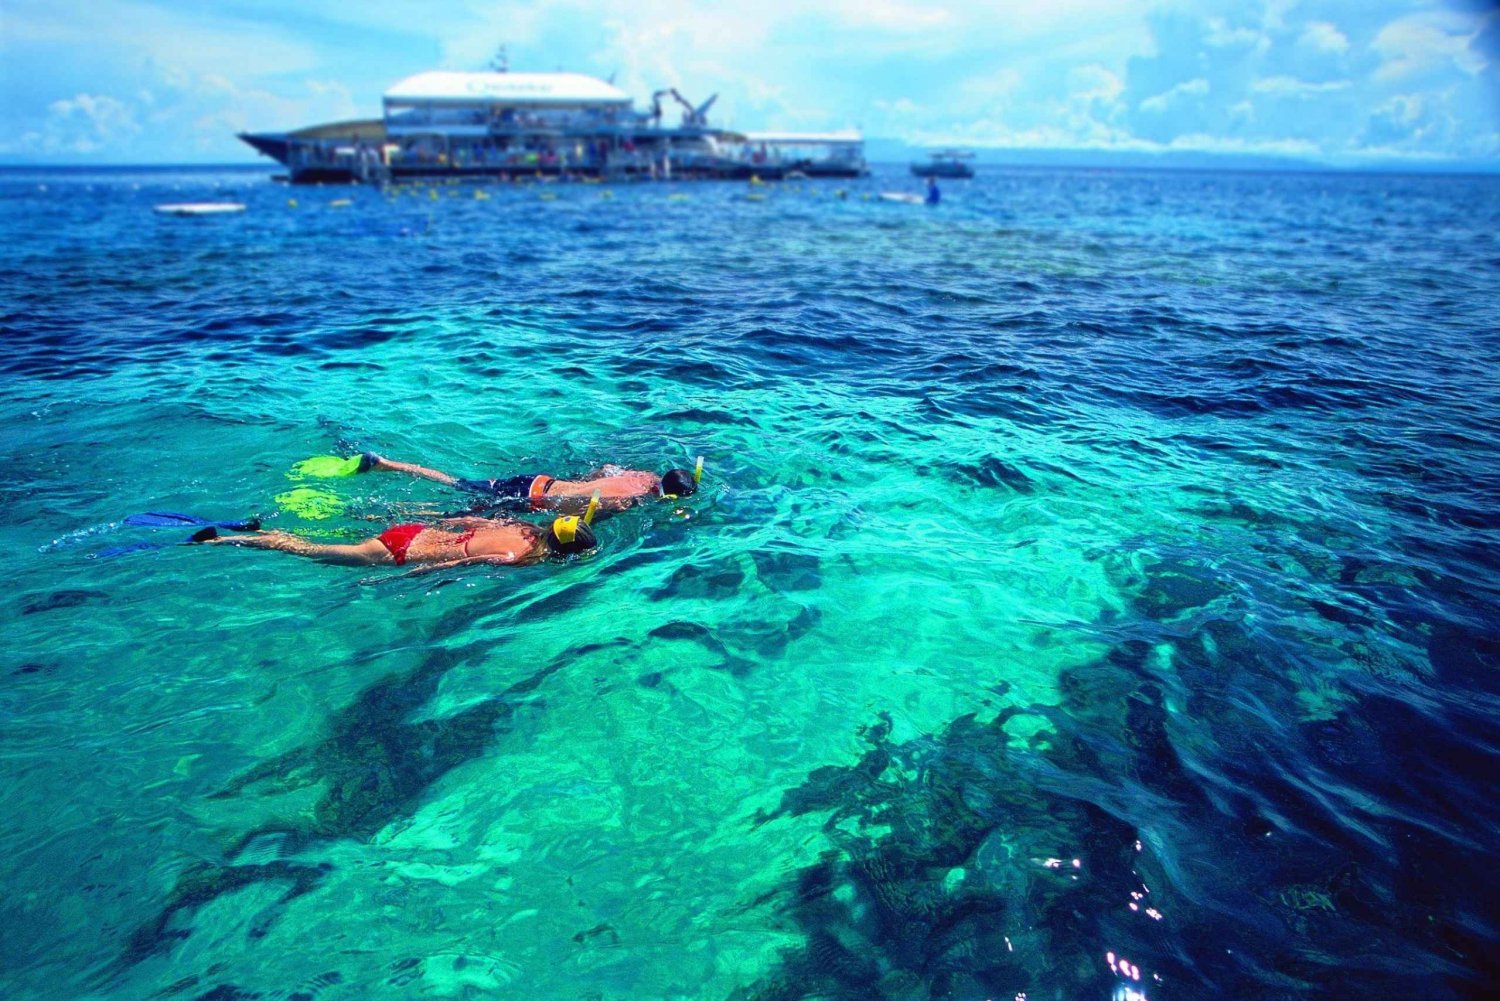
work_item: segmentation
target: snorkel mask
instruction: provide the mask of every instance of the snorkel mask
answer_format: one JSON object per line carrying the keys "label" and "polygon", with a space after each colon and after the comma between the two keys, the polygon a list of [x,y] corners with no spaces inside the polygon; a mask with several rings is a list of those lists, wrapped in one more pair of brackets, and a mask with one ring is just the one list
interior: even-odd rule
{"label": "snorkel mask", "polygon": [[681,469],[671,469],[662,479],[663,498],[676,500],[683,496],[689,496],[697,491],[703,473],[704,459],[701,455],[697,457],[694,469],[691,474]]}
{"label": "snorkel mask", "polygon": [[548,538],[549,548],[563,555],[571,555],[584,552],[597,546],[597,539],[591,528],[591,523],[597,512],[600,500],[600,492],[595,490],[583,515],[560,516],[553,521]]}

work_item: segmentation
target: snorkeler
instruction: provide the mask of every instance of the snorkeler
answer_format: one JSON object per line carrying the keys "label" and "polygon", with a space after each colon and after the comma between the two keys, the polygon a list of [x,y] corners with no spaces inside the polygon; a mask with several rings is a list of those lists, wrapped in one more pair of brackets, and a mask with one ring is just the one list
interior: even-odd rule
{"label": "snorkeler", "polygon": [[576,480],[561,479],[545,474],[525,474],[502,479],[477,480],[460,478],[415,464],[392,461],[372,452],[366,452],[360,457],[358,472],[384,471],[404,473],[493,498],[492,506],[516,511],[581,508],[596,493],[604,510],[621,511],[644,499],[686,497],[696,492],[702,473],[703,460],[699,458],[693,470],[671,469],[659,477],[652,472],[605,465]]}
{"label": "snorkeler", "polygon": [[416,574],[463,565],[483,564],[519,566],[538,562],[549,556],[565,557],[587,552],[597,546],[597,539],[590,526],[596,506],[592,501],[583,516],[559,516],[546,529],[519,520],[475,518],[446,519],[433,526],[415,523],[393,525],[380,535],[356,544],[320,544],[283,531],[269,531],[237,535],[223,535],[211,526],[194,535],[191,541],[281,551],[328,563],[354,566],[422,564]]}

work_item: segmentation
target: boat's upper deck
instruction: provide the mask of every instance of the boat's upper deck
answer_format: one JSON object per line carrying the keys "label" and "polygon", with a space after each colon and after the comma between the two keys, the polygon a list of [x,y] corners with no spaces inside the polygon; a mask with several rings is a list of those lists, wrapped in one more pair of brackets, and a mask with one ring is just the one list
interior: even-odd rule
{"label": "boat's upper deck", "polygon": [[387,90],[383,99],[386,124],[391,134],[439,130],[452,134],[505,131],[499,126],[524,121],[541,126],[577,126],[583,119],[629,114],[632,101],[627,94],[605,81],[577,73],[515,73],[430,71],[408,77]]}

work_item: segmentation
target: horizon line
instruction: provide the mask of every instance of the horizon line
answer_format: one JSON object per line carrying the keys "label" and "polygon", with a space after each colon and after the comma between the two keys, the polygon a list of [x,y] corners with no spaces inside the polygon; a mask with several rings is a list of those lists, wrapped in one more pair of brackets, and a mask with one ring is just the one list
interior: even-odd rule
{"label": "horizon line", "polygon": [[[1436,161],[1398,159],[1342,164],[1272,154],[1196,151],[1095,150],[1069,147],[968,147],[988,151],[998,159],[981,160],[978,165],[1000,168],[1045,169],[1195,170],[1228,172],[1447,175],[1492,176],[1500,173],[1500,161],[1492,162],[1455,159]],[[63,170],[71,171],[148,169],[159,170],[186,169],[199,170],[228,169],[274,173],[285,168],[280,163],[247,160],[225,161],[107,161],[7,160],[0,157],[0,171]],[[1070,162],[1064,159],[1046,163],[1025,162],[1005,163],[1003,158],[1006,153],[1027,157],[1037,155],[1065,158],[1072,155],[1097,162]],[[912,162],[907,159],[868,160],[870,166],[903,167]],[[1149,162],[1122,163],[1099,163],[1110,158]],[[1171,160],[1200,159],[1209,162],[1185,164]]]}

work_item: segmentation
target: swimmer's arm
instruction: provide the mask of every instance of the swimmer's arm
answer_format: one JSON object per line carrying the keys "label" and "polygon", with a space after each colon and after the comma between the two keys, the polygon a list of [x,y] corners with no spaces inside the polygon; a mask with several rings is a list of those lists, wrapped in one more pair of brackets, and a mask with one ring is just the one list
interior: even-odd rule
{"label": "swimmer's arm", "polygon": [[[548,509],[569,513],[582,514],[587,508],[593,493],[549,493],[546,499]],[[607,514],[621,512],[637,504],[645,495],[619,497],[601,497],[597,510],[597,516],[601,517]]]}
{"label": "swimmer's arm", "polygon": [[461,529],[474,529],[489,528],[518,523],[518,519],[504,518],[491,518],[476,516],[459,516],[442,519],[439,523],[442,527]]}
{"label": "swimmer's arm", "polygon": [[401,574],[380,578],[361,580],[360,584],[371,584],[419,576],[458,567],[482,564],[498,565],[516,565],[524,562],[523,554],[468,557],[426,565]]}

